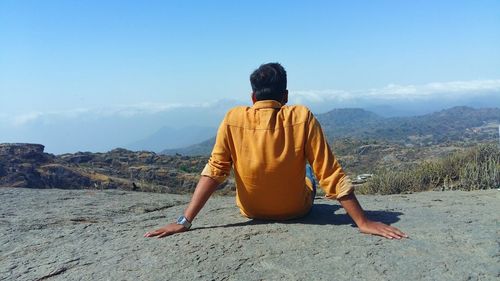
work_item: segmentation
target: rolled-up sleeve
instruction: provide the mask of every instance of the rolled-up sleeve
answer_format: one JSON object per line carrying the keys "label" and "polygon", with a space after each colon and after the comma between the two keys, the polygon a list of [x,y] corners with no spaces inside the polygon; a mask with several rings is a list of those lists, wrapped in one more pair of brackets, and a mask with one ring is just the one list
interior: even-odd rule
{"label": "rolled-up sleeve", "polygon": [[338,161],[334,156],[327,142],[319,123],[312,113],[310,113],[307,125],[307,132],[305,148],[306,152],[306,156],[319,182],[320,187],[325,191],[327,198],[338,199],[349,194],[354,190],[351,180],[344,172]]}
{"label": "rolled-up sleeve", "polygon": [[211,155],[201,174],[203,176],[207,176],[215,180],[220,183],[224,182],[230,174],[230,171],[232,166],[232,162],[226,123],[225,118],[220,125],[217,134],[215,144],[212,151]]}

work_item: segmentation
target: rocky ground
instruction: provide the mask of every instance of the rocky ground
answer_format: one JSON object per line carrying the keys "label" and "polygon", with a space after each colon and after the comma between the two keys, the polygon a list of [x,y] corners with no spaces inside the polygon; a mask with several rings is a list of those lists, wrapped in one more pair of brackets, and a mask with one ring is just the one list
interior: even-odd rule
{"label": "rocky ground", "polygon": [[0,280],[499,280],[500,276],[500,190],[466,192],[455,191],[383,196],[358,196],[370,217],[396,226],[407,232],[412,238],[396,241],[360,234],[337,202],[318,198],[313,211],[306,218],[284,222],[251,221],[240,216],[232,197],[213,197],[195,221],[192,231],[160,239],[143,237],[144,233],[175,219],[186,206],[190,196],[106,190],[80,190],[0,188]]}
{"label": "rocky ground", "polygon": [[[193,191],[199,179],[199,174],[207,162],[208,157],[193,157],[177,155],[170,156],[164,155],[158,155],[153,152],[143,151],[136,152],[118,148],[105,153],[80,152],[69,154],[55,155],[44,152],[44,146],[39,144],[17,143],[0,143],[0,187],[54,188],[67,189],[112,189],[185,194]],[[227,193],[235,189],[234,181],[232,179],[225,182],[220,188]]]}

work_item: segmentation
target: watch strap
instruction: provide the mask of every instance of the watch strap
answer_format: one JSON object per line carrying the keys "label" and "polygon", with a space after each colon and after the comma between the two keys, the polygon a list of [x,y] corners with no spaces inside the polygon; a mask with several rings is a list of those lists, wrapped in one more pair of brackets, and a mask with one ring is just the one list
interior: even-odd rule
{"label": "watch strap", "polygon": [[190,229],[192,225],[192,224],[186,217],[182,215],[182,216],[179,217],[176,222],[178,225],[182,225],[183,226],[187,229]]}

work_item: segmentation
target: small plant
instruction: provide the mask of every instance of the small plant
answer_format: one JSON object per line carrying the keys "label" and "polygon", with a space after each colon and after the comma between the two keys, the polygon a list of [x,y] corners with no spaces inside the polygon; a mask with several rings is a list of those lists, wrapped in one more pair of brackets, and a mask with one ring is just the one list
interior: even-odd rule
{"label": "small plant", "polygon": [[179,170],[183,171],[183,172],[187,173],[191,172],[190,169],[185,165],[183,164],[179,166]]}
{"label": "small plant", "polygon": [[389,194],[414,192],[439,189],[440,190],[474,190],[496,188],[500,188],[500,150],[497,145],[490,144],[486,145],[481,145],[471,148],[466,151],[457,152],[442,159],[424,162],[413,168],[405,169],[401,171],[386,170],[382,170],[376,173],[371,180],[359,189],[360,193],[369,194]]}

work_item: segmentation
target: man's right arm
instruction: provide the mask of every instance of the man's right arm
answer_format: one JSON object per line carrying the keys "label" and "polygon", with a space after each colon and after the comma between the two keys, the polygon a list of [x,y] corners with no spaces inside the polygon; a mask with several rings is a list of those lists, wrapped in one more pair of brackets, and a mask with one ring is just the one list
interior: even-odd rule
{"label": "man's right arm", "polygon": [[[191,222],[193,221],[196,216],[203,207],[209,198],[216,189],[219,184],[219,182],[209,177],[205,176],[201,176],[191,200],[188,206],[184,212],[184,216]],[[159,238],[163,237],[177,233],[183,232],[187,230],[185,227],[176,223],[170,223],[160,228],[150,232],[145,233],[143,237],[152,237],[156,236]]]}
{"label": "man's right arm", "polygon": [[[184,212],[184,217],[191,223],[203,207],[209,198],[221,183],[224,182],[229,175],[232,163],[229,140],[227,136],[226,125],[225,118],[219,127],[217,134],[216,141],[209,160],[202,172],[201,177],[194,192],[191,200],[188,206]],[[186,231],[187,229],[183,226],[176,223],[170,223],[160,228],[150,232],[145,233],[143,237],[151,237],[156,236],[159,238],[173,234]]]}

